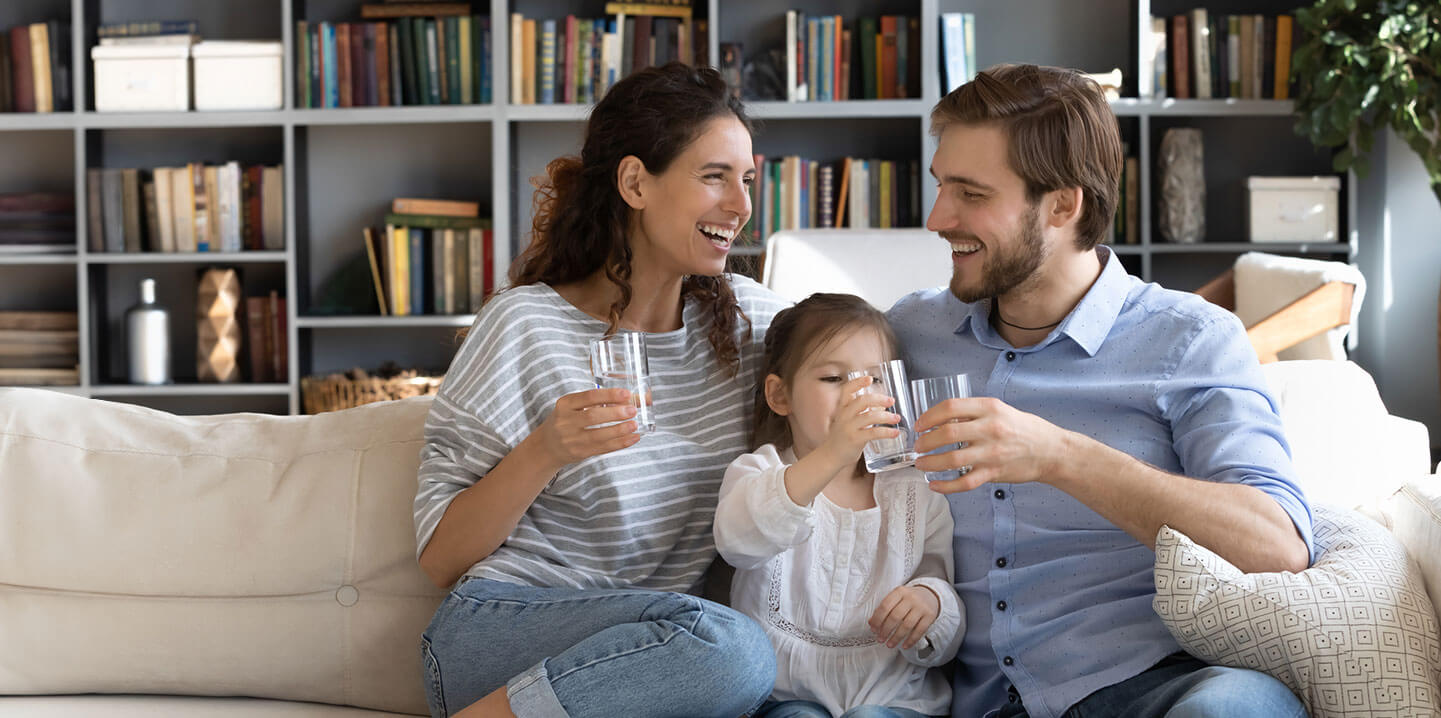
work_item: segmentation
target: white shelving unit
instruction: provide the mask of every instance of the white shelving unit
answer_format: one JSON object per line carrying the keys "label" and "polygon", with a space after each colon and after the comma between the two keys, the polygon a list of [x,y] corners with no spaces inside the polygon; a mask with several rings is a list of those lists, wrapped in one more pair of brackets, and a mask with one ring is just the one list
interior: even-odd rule
{"label": "white shelving unit", "polygon": [[[444,369],[470,316],[325,316],[315,309],[325,280],[362,249],[360,227],[379,223],[389,199],[400,195],[478,199],[495,226],[494,273],[499,283],[530,225],[530,181],[554,155],[578,151],[589,106],[508,104],[332,109],[296,109],[294,79],[295,21],[357,21],[362,0],[171,0],[159,11],[152,0],[8,0],[0,6],[0,28],[56,18],[71,22],[75,111],[49,114],[0,114],[0,192],[74,191],[78,233],[75,254],[0,257],[0,309],[75,309],[81,318],[81,384],[64,391],[188,412],[240,411],[300,412],[300,377],[393,361],[402,365]],[[696,18],[707,18],[710,61],[716,63],[720,42],[742,42],[746,55],[781,43],[785,9],[855,17],[897,14],[921,17],[921,98],[827,103],[750,102],[747,109],[758,122],[756,153],[826,159],[857,155],[929,161],[935,145],[927,130],[929,111],[940,97],[938,19],[942,11],[975,12],[979,63],[1032,62],[1099,71],[1120,67],[1133,87],[1150,14],[1173,15],[1203,5],[1217,12],[1285,13],[1300,4],[1294,0],[1212,3],[1195,0],[1040,0],[999,4],[985,0],[798,0],[780,4],[750,0],[694,0]],[[1115,247],[1131,273],[1183,289],[1194,287],[1249,249],[1353,260],[1356,246],[1354,177],[1343,179],[1343,243],[1252,245],[1244,240],[1244,177],[1250,174],[1329,174],[1329,157],[1290,132],[1292,105],[1287,101],[1130,99],[1113,102],[1124,135],[1141,159],[1141,244]],[[221,162],[233,159],[284,165],[286,250],[221,254],[99,254],[88,252],[85,170],[100,167],[151,167],[190,161]],[[195,18],[207,39],[279,39],[285,46],[285,108],[276,111],[109,114],[93,112],[89,54],[97,24],[156,18]],[[193,274],[199,267],[240,267],[248,295],[276,289],[286,296],[290,376],[281,384],[194,384]],[[1207,141],[1208,241],[1192,245],[1163,244],[1153,230],[1152,157],[1166,128],[1201,126]],[[172,310],[176,386],[140,387],[123,385],[121,317],[134,298],[139,277],[157,277],[161,303]],[[507,16],[518,11],[529,17],[602,16],[604,0],[478,0],[473,9],[492,18],[493,98],[509,98]],[[922,211],[929,212],[936,189],[922,177]],[[740,247],[736,253],[757,255],[759,247]]]}

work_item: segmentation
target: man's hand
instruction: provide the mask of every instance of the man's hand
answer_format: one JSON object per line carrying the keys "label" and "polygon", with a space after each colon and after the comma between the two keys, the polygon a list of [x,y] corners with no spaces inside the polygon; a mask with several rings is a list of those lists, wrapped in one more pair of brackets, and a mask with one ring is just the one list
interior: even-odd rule
{"label": "man's hand", "polygon": [[898,644],[905,649],[910,649],[920,640],[938,617],[940,609],[940,598],[929,589],[922,586],[903,585],[890,592],[881,602],[869,621],[869,626],[880,642],[884,642],[888,648],[895,648]]}
{"label": "man's hand", "polygon": [[921,433],[915,447],[919,455],[946,445],[965,442],[965,448],[919,458],[915,467],[923,471],[935,472],[968,468],[959,479],[931,482],[931,488],[941,493],[955,493],[969,490],[988,482],[1019,483],[1047,480],[1054,477],[1065,456],[1068,432],[1035,415],[1020,411],[995,398],[958,398],[944,401],[927,410],[916,422],[916,430]]}

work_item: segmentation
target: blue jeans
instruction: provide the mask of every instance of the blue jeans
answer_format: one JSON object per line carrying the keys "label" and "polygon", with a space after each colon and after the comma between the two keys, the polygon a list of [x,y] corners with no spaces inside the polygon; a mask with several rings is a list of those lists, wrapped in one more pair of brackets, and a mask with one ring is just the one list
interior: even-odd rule
{"label": "blue jeans", "polygon": [[[831,714],[822,706],[814,702],[800,700],[778,701],[771,700],[766,702],[756,714],[756,718],[832,718]],[[850,709],[835,718],[928,718],[925,715],[913,710],[901,708],[893,708],[871,705],[862,705]]]}
{"label": "blue jeans", "polygon": [[[1185,653],[1178,653],[1167,657],[1148,670],[1132,678],[1094,692],[1068,710],[1064,718],[1306,718],[1307,713],[1298,699],[1282,682],[1254,670],[1211,666]],[[1001,708],[998,718],[1021,718],[1028,715],[1020,701]]]}
{"label": "blue jeans", "polygon": [[462,583],[445,599],[422,637],[422,654],[431,715],[445,718],[505,685],[511,709],[520,718],[706,717],[731,718],[752,713],[770,695],[776,670],[773,649],[760,627],[745,616],[722,605],[684,594],[634,590],[583,590],[533,587],[473,578]]}

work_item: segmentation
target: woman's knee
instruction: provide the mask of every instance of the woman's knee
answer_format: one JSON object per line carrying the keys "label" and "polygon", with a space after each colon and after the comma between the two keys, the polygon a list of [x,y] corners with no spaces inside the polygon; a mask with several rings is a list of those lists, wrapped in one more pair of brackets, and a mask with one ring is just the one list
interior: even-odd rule
{"label": "woman's knee", "polygon": [[747,711],[753,709],[770,695],[774,683],[776,665],[773,647],[761,627],[747,616],[726,606],[691,596],[677,595],[678,600],[669,619],[684,627],[694,636],[698,654],[694,658],[714,679],[714,685],[724,693],[745,699]]}

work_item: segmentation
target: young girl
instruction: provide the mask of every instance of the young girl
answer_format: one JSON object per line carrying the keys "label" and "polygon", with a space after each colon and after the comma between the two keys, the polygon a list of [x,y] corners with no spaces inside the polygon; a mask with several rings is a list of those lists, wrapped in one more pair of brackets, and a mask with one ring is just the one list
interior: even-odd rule
{"label": "young girl", "polygon": [[911,466],[873,476],[860,459],[866,441],[896,436],[897,430],[883,425],[899,419],[886,410],[894,400],[865,390],[871,377],[846,381],[847,373],[893,358],[895,341],[883,315],[856,296],[817,293],[775,316],[765,340],[762,376],[755,398],[755,451],[732,462],[723,479],[715,521],[715,538],[720,554],[737,569],[732,588],[732,606],[760,622],[776,650],[778,670],[772,697],[757,714],[758,718],[911,718],[948,713],[951,696],[947,681],[937,668],[955,657],[964,629],[964,613],[953,587],[952,520],[945,497],[929,490],[923,474]]}

